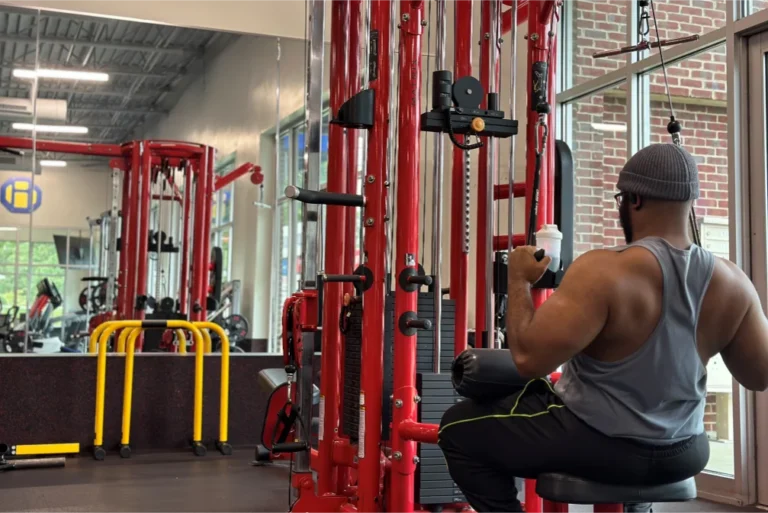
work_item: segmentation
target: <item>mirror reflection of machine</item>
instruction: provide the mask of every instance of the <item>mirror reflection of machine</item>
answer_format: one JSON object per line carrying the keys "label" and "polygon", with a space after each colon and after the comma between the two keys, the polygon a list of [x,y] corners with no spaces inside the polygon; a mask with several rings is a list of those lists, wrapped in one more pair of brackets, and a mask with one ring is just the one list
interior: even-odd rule
{"label": "mirror reflection of machine", "polygon": [[55,284],[45,277],[37,285],[37,294],[24,322],[17,323],[7,337],[2,339],[3,350],[8,353],[31,353],[46,354],[64,352],[80,352],[81,343],[79,334],[82,330],[85,319],[77,315],[65,315],[56,318],[52,317],[54,311],[62,305],[63,300]]}

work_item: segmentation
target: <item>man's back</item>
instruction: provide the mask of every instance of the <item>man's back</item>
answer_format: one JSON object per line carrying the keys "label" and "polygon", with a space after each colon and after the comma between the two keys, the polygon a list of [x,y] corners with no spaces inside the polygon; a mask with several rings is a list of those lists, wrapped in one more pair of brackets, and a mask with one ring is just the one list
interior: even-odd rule
{"label": "man's back", "polygon": [[705,365],[711,357],[722,351],[726,363],[738,380],[748,386],[755,384],[755,368],[746,369],[735,348],[739,343],[736,336],[747,312],[757,304],[755,323],[768,334],[768,327],[753,288],[744,274],[732,263],[715,257],[699,247],[677,248],[660,238],[649,237],[622,251],[610,250],[591,252],[587,258],[602,272],[608,310],[606,325],[591,344],[565,366],[564,382],[559,387],[565,403],[586,421],[607,434],[648,440],[659,439],[675,440],[698,433],[703,427],[701,420],[705,390]]}

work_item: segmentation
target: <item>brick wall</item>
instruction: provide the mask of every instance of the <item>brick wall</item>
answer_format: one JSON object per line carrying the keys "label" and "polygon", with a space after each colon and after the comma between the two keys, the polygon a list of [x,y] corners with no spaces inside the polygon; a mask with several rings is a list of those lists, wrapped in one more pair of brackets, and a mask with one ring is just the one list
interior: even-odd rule
{"label": "brick wall", "polygon": [[[576,167],[576,251],[580,254],[591,249],[623,243],[623,234],[619,226],[614,197],[618,173],[628,157],[625,131],[596,130],[594,123],[627,125],[625,85],[617,89],[601,92],[573,103],[572,143]],[[728,217],[727,178],[726,58],[724,47],[718,47],[668,66],[668,78],[677,119],[683,123],[683,144],[699,161],[702,197],[697,203],[697,213],[701,216]],[[604,59],[592,59],[592,53],[605,49],[614,49],[626,44],[626,18],[630,3],[625,1],[579,0],[571,4],[572,32],[574,39],[571,74],[572,84],[579,84],[621,67],[627,61],[625,56]],[[657,0],[655,4],[662,39],[692,34],[702,34],[724,25],[726,2],[699,0]],[[666,127],[670,117],[662,71],[650,73],[650,111],[648,143],[670,142]],[[650,40],[656,40],[652,22]]]}

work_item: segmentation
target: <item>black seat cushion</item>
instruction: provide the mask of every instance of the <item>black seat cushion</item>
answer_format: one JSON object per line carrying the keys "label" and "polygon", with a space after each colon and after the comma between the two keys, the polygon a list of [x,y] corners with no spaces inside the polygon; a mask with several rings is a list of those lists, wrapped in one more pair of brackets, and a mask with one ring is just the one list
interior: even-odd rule
{"label": "black seat cushion", "polygon": [[634,486],[606,484],[559,473],[549,473],[538,476],[536,491],[542,498],[555,502],[574,504],[604,504],[627,503],[662,502],[678,502],[696,499],[697,491],[694,477],[671,484],[648,486]]}

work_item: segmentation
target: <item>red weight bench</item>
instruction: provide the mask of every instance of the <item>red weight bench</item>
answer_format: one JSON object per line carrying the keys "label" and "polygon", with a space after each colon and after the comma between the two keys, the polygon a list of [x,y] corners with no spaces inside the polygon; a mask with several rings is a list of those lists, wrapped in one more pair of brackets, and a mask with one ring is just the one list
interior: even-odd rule
{"label": "red weight bench", "polygon": [[675,483],[651,486],[633,486],[604,484],[560,473],[548,473],[537,477],[536,493],[544,499],[544,512],[568,512],[568,504],[593,504],[595,512],[605,513],[614,512],[623,512],[623,505],[629,503],[647,503],[680,502],[696,499],[697,493],[695,479],[691,478]]}

